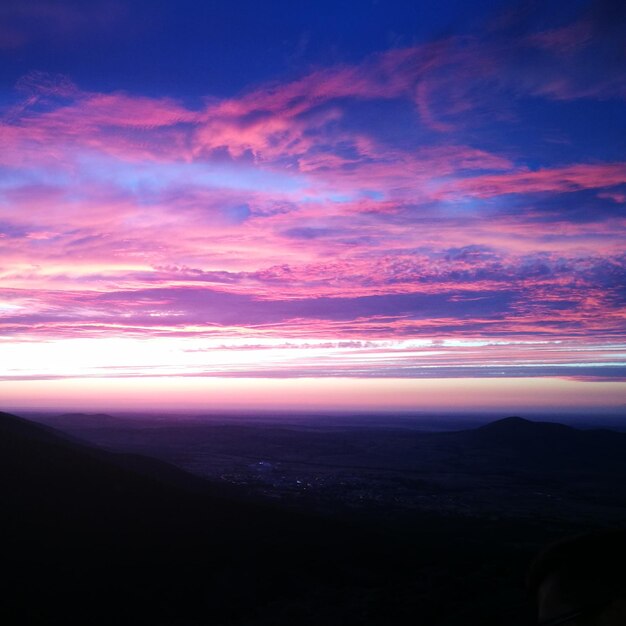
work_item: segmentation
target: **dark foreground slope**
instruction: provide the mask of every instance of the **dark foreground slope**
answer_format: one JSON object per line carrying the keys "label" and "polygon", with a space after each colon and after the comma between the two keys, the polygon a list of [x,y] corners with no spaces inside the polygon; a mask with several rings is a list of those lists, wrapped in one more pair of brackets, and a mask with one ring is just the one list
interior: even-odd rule
{"label": "dark foreground slope", "polygon": [[221,624],[292,625],[464,624],[528,624],[522,579],[529,557],[546,541],[581,528],[569,526],[463,519],[450,516],[416,515],[404,526],[356,526],[227,497],[214,487],[159,462],[105,452],[75,442],[50,429],[0,413],[0,468],[2,567],[5,580],[0,604],[1,624]]}
{"label": "dark foreground slope", "polygon": [[[0,414],[0,489],[2,496],[2,566],[7,582],[2,590],[1,623],[30,624],[104,623],[153,624],[244,623],[266,605],[292,595],[296,597],[325,579],[359,580],[361,558],[358,549],[360,539],[336,525],[216,496],[191,478],[185,486],[182,474],[159,467],[156,473],[152,461],[133,458],[133,469],[128,469],[128,458],[79,445],[47,429],[6,414]],[[389,566],[383,553],[370,555],[384,567]]]}

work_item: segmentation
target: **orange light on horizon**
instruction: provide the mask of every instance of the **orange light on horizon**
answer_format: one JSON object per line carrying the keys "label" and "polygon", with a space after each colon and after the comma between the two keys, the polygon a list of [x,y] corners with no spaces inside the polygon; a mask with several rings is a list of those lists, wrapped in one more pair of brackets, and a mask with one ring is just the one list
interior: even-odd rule
{"label": "orange light on horizon", "polygon": [[488,379],[464,378],[402,379],[380,378],[245,378],[211,377],[141,377],[137,378],[107,378],[5,381],[0,382],[0,404],[5,408],[100,411],[140,410],[195,411],[235,410],[344,411],[494,411],[517,412],[547,410],[618,410],[626,404],[626,384],[619,382],[586,382],[557,378],[508,378]]}

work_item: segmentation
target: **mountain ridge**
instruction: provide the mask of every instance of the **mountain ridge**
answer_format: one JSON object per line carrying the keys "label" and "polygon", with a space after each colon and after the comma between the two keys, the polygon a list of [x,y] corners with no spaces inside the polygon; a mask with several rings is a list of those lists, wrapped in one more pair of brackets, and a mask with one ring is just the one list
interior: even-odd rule
{"label": "mountain ridge", "polygon": [[[184,624],[206,623],[207,614],[219,624],[229,624],[232,616],[244,617],[260,605],[259,592],[268,601],[303,592],[309,579],[323,585],[323,572],[333,569],[341,580],[350,581],[350,568],[362,561],[362,536],[342,524],[256,502],[219,497],[206,490],[182,488],[160,476],[141,474],[118,459],[132,459],[133,455],[117,455],[69,440],[50,429],[7,413],[0,413],[0,491],[3,497],[3,514],[0,518],[0,539],[3,552],[2,568],[7,575],[0,612],[2,624]],[[371,558],[380,559],[381,567],[390,559],[385,549],[369,548]]]}

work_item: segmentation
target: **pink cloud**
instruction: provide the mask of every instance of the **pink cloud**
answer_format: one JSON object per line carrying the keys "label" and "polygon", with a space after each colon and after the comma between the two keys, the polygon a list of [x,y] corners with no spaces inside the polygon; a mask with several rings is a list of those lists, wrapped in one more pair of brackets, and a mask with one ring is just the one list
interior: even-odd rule
{"label": "pink cloud", "polygon": [[626,183],[626,163],[604,163],[602,164],[578,164],[554,168],[547,168],[535,171],[522,171],[500,174],[491,174],[455,181],[443,190],[443,197],[466,196],[474,196],[486,198],[506,194],[552,192],[564,193],[587,189],[610,187]]}

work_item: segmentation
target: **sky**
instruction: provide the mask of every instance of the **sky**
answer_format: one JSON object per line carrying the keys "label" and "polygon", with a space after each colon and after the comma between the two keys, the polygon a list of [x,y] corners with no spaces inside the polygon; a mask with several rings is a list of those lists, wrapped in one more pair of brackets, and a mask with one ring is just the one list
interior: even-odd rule
{"label": "sky", "polygon": [[431,410],[585,410],[623,413],[626,406],[626,7],[616,0],[517,2],[487,0],[286,2],[161,0],[5,1],[0,6],[0,406],[11,407],[252,409]]}

